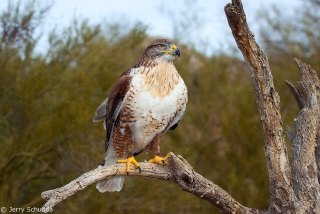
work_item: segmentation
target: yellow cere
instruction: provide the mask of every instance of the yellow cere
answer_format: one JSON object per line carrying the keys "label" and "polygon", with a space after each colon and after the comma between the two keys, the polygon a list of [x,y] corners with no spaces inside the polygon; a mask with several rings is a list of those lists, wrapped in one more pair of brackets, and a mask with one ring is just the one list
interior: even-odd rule
{"label": "yellow cere", "polygon": [[172,45],[172,49],[175,50],[176,49],[176,45]]}

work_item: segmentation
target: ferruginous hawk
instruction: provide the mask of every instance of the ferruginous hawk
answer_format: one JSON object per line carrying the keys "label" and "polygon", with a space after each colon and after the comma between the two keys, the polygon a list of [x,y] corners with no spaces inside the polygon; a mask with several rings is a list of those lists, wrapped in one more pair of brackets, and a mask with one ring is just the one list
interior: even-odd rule
{"label": "ferruginous hawk", "polygon": [[[105,145],[106,153],[102,165],[106,166],[118,163],[126,163],[126,170],[129,174],[131,162],[137,168],[141,170],[138,163],[134,157],[145,150],[154,152],[155,157],[148,162],[159,164],[169,164],[166,160],[169,156],[161,157],[160,152],[160,139],[167,131],[175,129],[183,117],[188,99],[188,94],[186,85],[174,66],[173,61],[176,56],[180,56],[180,50],[170,41],[166,39],[159,39],[154,41],[147,47],[139,61],[130,69],[123,73],[112,89],[109,96],[96,110],[96,115],[93,120],[95,122],[104,120],[104,126],[106,130],[106,138]],[[116,177],[98,182],[96,187],[100,192],[111,191],[120,191],[123,185],[124,177]]]}

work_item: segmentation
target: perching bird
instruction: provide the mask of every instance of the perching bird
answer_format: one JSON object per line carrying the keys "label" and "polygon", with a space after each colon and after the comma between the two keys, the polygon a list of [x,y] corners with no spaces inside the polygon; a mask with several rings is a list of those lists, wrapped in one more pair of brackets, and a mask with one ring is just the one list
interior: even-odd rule
{"label": "perching bird", "polygon": [[[112,89],[109,96],[96,110],[96,115],[93,120],[95,122],[104,120],[104,126],[107,131],[105,145],[106,153],[102,165],[106,166],[118,163],[126,163],[126,170],[129,174],[131,162],[137,168],[141,170],[138,163],[134,157],[145,150],[154,152],[155,157],[148,162],[160,164],[169,164],[166,160],[169,156],[161,157],[160,152],[160,139],[167,131],[175,129],[183,117],[188,99],[188,94],[186,85],[174,66],[173,61],[176,56],[180,56],[180,51],[173,43],[166,39],[159,39],[154,41],[147,47],[139,61],[130,69],[123,73]],[[120,191],[123,185],[124,177],[116,177],[98,182],[96,187],[100,192],[113,191]]]}

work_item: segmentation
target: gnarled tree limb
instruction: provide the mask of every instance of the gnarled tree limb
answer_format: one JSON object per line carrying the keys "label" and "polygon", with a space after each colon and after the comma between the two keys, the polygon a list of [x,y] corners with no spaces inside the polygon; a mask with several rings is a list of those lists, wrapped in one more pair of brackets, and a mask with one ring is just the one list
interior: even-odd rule
{"label": "gnarled tree limb", "polygon": [[251,72],[252,80],[255,92],[256,100],[265,143],[265,152],[267,163],[270,185],[270,208],[272,213],[292,211],[294,210],[295,195],[292,186],[292,177],[289,163],[287,155],[287,151],[282,124],[280,109],[280,99],[277,92],[275,90],[267,56],[263,52],[255,41],[254,36],[251,32],[247,24],[245,15],[242,4],[240,0],[232,0],[232,4],[228,4],[225,8],[225,12],[227,17],[230,28],[239,48],[248,64]]}
{"label": "gnarled tree limb", "polygon": [[[314,190],[319,190],[315,192],[319,192],[320,188],[318,181],[317,174],[317,167],[315,159],[315,154],[316,136],[318,131],[319,121],[319,116],[318,118],[319,110],[316,95],[313,93],[308,103],[306,103],[305,108],[302,109],[298,117],[296,135],[293,144],[293,163],[294,191],[298,199],[305,204],[310,202],[308,211],[312,211],[312,207],[316,207],[316,201],[312,200],[313,198]],[[319,205],[320,201],[318,204],[318,208],[320,208]]]}
{"label": "gnarled tree limb", "polygon": [[287,80],[286,82],[291,92],[295,98],[301,110],[297,119],[296,120],[296,135],[294,136],[292,154],[293,160],[292,167],[294,187],[294,191],[296,195],[300,206],[296,209],[302,213],[320,213],[320,133],[319,121],[320,113],[319,109],[320,93],[320,82],[315,71],[310,66],[305,64],[295,57],[294,60],[298,66],[302,77],[298,82],[296,88]]}
{"label": "gnarled tree limb", "polygon": [[[311,66],[304,63],[300,60],[296,58],[293,59],[296,63],[298,67],[302,77],[298,82],[296,87],[294,87],[292,83],[288,81],[286,81],[286,82],[289,87],[291,93],[292,93],[296,100],[300,108],[300,109],[304,108],[307,102],[312,94],[315,93],[316,97],[318,101],[318,107],[320,104],[320,80],[318,79],[316,71],[311,68]],[[318,128],[317,136],[316,138],[315,153],[317,168],[318,182],[320,182],[320,129]]]}
{"label": "gnarled tree limb", "polygon": [[[215,184],[194,171],[190,164],[181,156],[170,153],[170,157],[168,159],[170,166],[162,166],[155,164],[145,162],[140,164],[142,171],[141,173],[132,167],[129,176],[137,176],[149,178],[153,178],[176,183],[185,191],[192,193],[196,196],[208,201],[213,204],[223,213],[265,213],[259,210],[248,208],[242,205],[234,199],[225,191]],[[44,192],[41,195],[43,199],[47,200],[46,204],[43,206],[43,210],[48,210],[48,211],[61,201],[92,184],[104,179],[107,179],[116,176],[126,176],[125,164],[115,164],[117,165],[105,166],[100,166],[82,175],[68,184],[62,187]]]}

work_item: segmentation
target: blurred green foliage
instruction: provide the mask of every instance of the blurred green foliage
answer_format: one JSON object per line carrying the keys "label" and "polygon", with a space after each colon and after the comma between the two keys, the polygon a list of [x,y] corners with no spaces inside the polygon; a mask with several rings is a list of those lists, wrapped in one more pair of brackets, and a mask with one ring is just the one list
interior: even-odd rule
{"label": "blurred green foliage", "polygon": [[[35,6],[35,1],[30,1],[24,5],[10,3],[7,11],[1,13],[0,77],[0,205],[8,207],[41,207],[44,203],[40,196],[41,192],[62,186],[95,167],[103,159],[105,132],[101,123],[93,123],[92,119],[96,108],[107,96],[111,88],[121,74],[135,63],[147,45],[154,39],[147,36],[146,27],[140,23],[125,31],[117,24],[108,26],[104,31],[100,25],[90,25],[88,20],[74,20],[70,26],[61,32],[52,31],[48,38],[49,49],[45,54],[36,53],[34,49],[39,39],[35,30],[49,9],[49,5]],[[220,186],[246,206],[262,209],[268,209],[269,197],[268,178],[264,153],[264,143],[256,108],[254,94],[248,69],[244,61],[236,57],[221,54],[209,57],[185,45],[179,45],[183,56],[175,60],[175,65],[188,86],[189,92],[189,101],[184,119],[177,129],[163,137],[161,146],[163,154],[172,151],[188,160],[197,172]],[[93,185],[53,207],[56,213],[218,213],[217,209],[209,203],[188,193],[183,192],[177,185],[157,180],[129,177],[125,182],[123,190],[118,193],[99,193]],[[284,124],[292,126],[293,118],[298,114],[298,108],[285,86],[284,80],[288,79],[294,82],[299,78],[299,73],[291,58],[294,53],[319,71],[319,47],[313,45],[312,53],[294,52],[285,46],[281,47],[274,45],[279,37],[262,37],[265,49],[268,53],[276,87],[281,96],[282,113]],[[270,31],[282,33],[281,29],[276,28],[275,21],[263,15]],[[136,158],[140,161],[149,159],[152,155],[143,153]],[[319,44],[319,37],[308,34],[310,41],[316,40]]]}

